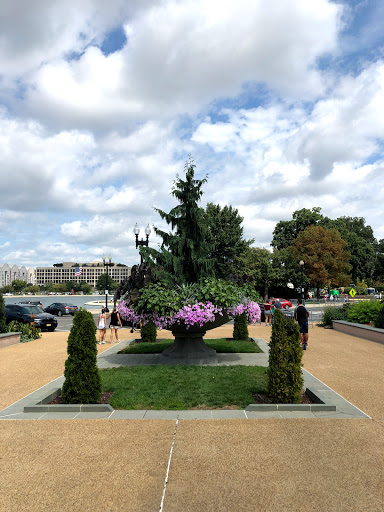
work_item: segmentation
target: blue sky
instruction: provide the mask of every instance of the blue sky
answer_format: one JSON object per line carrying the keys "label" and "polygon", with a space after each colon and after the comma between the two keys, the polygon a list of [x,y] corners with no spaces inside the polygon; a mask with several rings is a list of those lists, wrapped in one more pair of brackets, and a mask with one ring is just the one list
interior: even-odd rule
{"label": "blue sky", "polygon": [[[0,24],[0,150],[1,157],[0,258],[2,262],[39,266],[59,262],[100,260],[103,254],[111,254],[115,261],[131,265],[138,262],[132,230],[136,221],[143,231],[147,224],[165,228],[153,207],[170,210],[174,205],[170,190],[177,173],[182,173],[189,154],[193,155],[198,176],[209,174],[201,206],[209,202],[236,207],[244,218],[245,238],[255,238],[255,246],[269,247],[275,225],[280,220],[289,220],[296,209],[318,206],[332,219],[343,215],[364,217],[378,239],[384,238],[383,205],[384,71],[384,4],[380,1],[270,0],[194,0],[134,1],[70,0],[32,3],[25,0],[3,0]],[[149,241],[155,248],[159,242],[152,234]]]}

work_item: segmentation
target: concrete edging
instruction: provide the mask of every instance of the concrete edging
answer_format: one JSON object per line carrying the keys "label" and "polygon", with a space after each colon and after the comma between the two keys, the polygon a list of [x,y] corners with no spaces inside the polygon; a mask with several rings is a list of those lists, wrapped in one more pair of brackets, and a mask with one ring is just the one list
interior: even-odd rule
{"label": "concrete edging", "polygon": [[21,332],[9,332],[5,333],[0,333],[0,348],[6,347],[11,345],[20,343],[21,340],[20,335],[21,337]]}
{"label": "concrete edging", "polygon": [[382,329],[367,325],[349,322],[341,320],[333,320],[332,323],[333,329],[353,336],[365,339],[379,343],[384,344],[384,329]]}

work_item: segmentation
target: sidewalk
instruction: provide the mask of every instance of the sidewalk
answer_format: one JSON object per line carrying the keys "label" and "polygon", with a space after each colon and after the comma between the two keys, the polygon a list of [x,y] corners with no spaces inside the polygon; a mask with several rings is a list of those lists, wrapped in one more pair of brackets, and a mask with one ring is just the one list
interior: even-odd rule
{"label": "sidewalk", "polygon": [[[0,510],[55,511],[159,511],[162,503],[164,511],[233,511],[379,511],[383,511],[384,425],[384,345],[315,327],[310,329],[310,348],[304,354],[304,368],[373,418],[348,420],[334,419],[165,420],[51,420],[27,421],[9,420],[0,422],[2,465]],[[0,350],[0,373],[5,383],[0,389],[0,402],[3,408],[63,374],[67,341],[57,332],[36,342],[5,348]],[[270,327],[253,326],[249,333],[256,338],[270,339]],[[231,336],[230,328],[226,326],[215,330],[214,336]],[[98,350],[111,347],[103,344]]]}

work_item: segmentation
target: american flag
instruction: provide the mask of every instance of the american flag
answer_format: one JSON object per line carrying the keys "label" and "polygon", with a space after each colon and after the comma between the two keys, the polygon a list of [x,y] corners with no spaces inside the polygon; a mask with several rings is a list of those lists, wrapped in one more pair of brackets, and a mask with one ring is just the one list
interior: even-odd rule
{"label": "american flag", "polygon": [[81,275],[83,269],[81,268],[83,267],[75,267],[75,276],[77,277]]}

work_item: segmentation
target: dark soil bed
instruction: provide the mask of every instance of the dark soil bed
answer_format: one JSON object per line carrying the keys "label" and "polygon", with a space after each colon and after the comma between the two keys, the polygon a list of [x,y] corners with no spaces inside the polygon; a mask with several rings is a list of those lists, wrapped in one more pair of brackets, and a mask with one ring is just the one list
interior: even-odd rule
{"label": "dark soil bed", "polygon": [[[273,403],[266,394],[254,393],[252,395],[255,404],[269,404]],[[315,403],[310,397],[306,395],[304,391],[303,391],[301,395],[301,399],[300,403],[303,404],[311,404]]]}
{"label": "dark soil bed", "polygon": [[[113,392],[102,392],[101,395],[100,401],[96,403],[103,404],[108,404],[113,394]],[[59,395],[51,401],[50,400],[49,404],[65,404],[61,395]]]}

